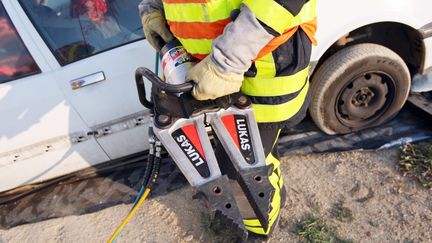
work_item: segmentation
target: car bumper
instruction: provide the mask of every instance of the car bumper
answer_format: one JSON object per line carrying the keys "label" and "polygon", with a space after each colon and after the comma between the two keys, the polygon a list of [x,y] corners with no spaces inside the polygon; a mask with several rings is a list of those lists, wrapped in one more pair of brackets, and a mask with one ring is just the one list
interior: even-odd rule
{"label": "car bumper", "polygon": [[422,74],[425,74],[432,71],[432,22],[428,24],[419,29],[419,31],[423,38],[423,42],[425,47],[425,58],[423,63],[422,70],[421,69]]}

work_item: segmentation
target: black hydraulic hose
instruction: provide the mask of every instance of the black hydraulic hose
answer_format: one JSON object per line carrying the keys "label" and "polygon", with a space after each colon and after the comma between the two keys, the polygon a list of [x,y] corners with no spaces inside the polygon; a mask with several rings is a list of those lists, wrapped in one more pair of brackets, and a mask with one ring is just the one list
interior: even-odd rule
{"label": "black hydraulic hose", "polygon": [[146,188],[148,184],[151,177],[152,172],[154,164],[155,156],[155,152],[156,146],[155,148],[156,140],[157,140],[153,130],[153,128],[151,125],[148,129],[149,145],[149,155],[145,170],[142,181],[141,186],[142,184],[142,188]]}
{"label": "black hydraulic hose", "polygon": [[[148,188],[148,184],[150,180],[151,176],[154,166],[155,161],[155,157],[153,153],[150,153],[148,157],[148,158],[144,174],[140,184],[141,184],[141,186],[137,196],[134,202],[134,206],[132,207],[136,207],[135,206],[143,195],[145,191],[146,188]],[[151,146],[150,150],[155,148],[153,148]]]}
{"label": "black hydraulic hose", "polygon": [[141,184],[143,187],[147,187],[147,185],[149,182],[154,163],[154,158],[155,158],[153,154],[150,154],[148,158],[144,174],[142,179]]}
{"label": "black hydraulic hose", "polygon": [[147,187],[151,174],[153,168],[155,156],[154,157],[155,147],[155,140],[153,132],[152,127],[149,127],[149,153],[147,162],[144,174],[141,182],[142,188],[143,188]]}
{"label": "black hydraulic hose", "polygon": [[151,177],[151,176],[153,169],[155,157],[155,146],[156,138],[151,125],[148,129],[149,145],[149,153],[143,176],[140,184],[141,186],[136,199],[134,203],[134,207],[143,195]]}
{"label": "black hydraulic hose", "polygon": [[154,158],[152,172],[150,177],[150,181],[147,183],[146,188],[142,187],[137,199],[134,204],[129,213],[119,226],[117,228],[108,241],[108,243],[111,243],[116,242],[117,239],[130,219],[131,219],[142,204],[147,198],[152,188],[155,184],[158,178],[159,174],[161,159],[161,145],[160,141],[156,141],[155,144],[155,148],[156,152]]}
{"label": "black hydraulic hose", "polygon": [[[162,160],[160,155],[160,151],[158,152],[158,146],[156,146],[156,154],[153,167],[152,174],[150,178],[150,180],[147,185],[147,188],[152,189],[156,182],[158,178],[160,169],[161,160]],[[157,141],[156,143],[158,143]],[[160,146],[159,148],[160,150]],[[159,155],[157,154],[159,153]]]}

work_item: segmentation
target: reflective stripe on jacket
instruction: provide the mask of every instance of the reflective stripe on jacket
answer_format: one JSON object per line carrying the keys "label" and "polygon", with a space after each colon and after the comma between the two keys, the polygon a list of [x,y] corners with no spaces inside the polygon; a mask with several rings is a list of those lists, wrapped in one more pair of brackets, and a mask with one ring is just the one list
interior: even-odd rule
{"label": "reflective stripe on jacket", "polygon": [[233,10],[239,9],[241,4],[245,5],[254,13],[256,17],[267,29],[271,29],[276,37],[263,48],[255,59],[251,69],[245,73],[245,80],[242,87],[242,92],[250,97],[253,103],[257,121],[261,123],[276,123],[285,122],[292,123],[292,119],[297,120],[302,119],[305,113],[308,97],[308,68],[311,50],[311,43],[316,43],[314,36],[316,29],[316,0],[183,0],[163,0],[165,15],[171,31],[180,41],[189,53],[200,59],[211,53],[213,40],[223,33],[225,26],[232,21],[231,16]]}

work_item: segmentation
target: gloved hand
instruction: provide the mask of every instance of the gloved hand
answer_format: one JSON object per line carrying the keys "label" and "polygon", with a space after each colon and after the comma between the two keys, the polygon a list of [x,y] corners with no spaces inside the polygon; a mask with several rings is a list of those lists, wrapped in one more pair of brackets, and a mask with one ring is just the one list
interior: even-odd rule
{"label": "gloved hand", "polygon": [[233,73],[229,73],[221,71],[211,59],[210,55],[203,60],[199,63],[194,66],[187,74],[186,80],[193,80],[196,84],[191,94],[198,100],[202,100],[215,99],[229,94],[234,93],[239,91],[242,84],[243,78],[244,80],[243,74]]}
{"label": "gloved hand", "polygon": [[168,29],[167,24],[162,12],[156,11],[151,13],[143,15],[141,20],[145,36],[149,43],[159,52],[164,44],[174,39],[173,35],[171,33]]}

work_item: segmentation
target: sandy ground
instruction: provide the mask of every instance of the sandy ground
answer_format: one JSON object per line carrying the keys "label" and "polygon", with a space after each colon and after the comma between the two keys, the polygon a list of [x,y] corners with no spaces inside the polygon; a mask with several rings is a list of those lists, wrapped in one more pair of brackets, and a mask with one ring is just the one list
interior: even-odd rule
{"label": "sandy ground", "polygon": [[[298,222],[311,214],[321,218],[336,230],[340,237],[355,242],[432,242],[432,193],[408,179],[401,176],[396,170],[395,163],[398,159],[398,153],[396,149],[385,151],[369,152],[335,153],[319,155],[296,156],[283,158],[283,172],[288,194],[286,206],[282,209],[280,222],[269,242],[296,242],[301,239],[293,233],[293,229]],[[192,190],[189,186],[177,191],[147,201],[124,230],[118,242],[223,242],[223,237],[209,233],[203,225],[203,214],[206,210],[202,203],[191,199]],[[7,242],[105,242],[128,211],[132,205],[118,205],[95,213],[79,216],[73,216],[49,220],[42,222],[20,226],[7,230],[0,230],[0,243]],[[335,205],[341,205],[352,213],[352,217],[343,219],[334,216]]]}

